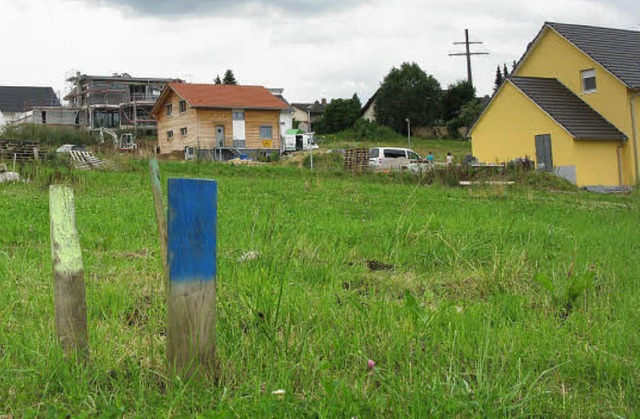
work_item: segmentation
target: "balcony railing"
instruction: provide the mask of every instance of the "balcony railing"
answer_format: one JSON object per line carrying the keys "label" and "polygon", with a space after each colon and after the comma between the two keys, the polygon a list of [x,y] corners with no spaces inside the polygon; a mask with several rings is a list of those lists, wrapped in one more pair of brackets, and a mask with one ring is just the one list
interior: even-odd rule
{"label": "balcony railing", "polygon": [[155,102],[159,96],[159,95],[150,94],[144,93],[132,93],[130,99],[133,102],[147,101],[148,102]]}

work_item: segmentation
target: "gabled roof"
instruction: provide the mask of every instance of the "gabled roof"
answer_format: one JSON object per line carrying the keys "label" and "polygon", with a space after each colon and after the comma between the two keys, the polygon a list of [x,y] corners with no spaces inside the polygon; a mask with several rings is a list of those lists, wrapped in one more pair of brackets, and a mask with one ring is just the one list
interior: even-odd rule
{"label": "gabled roof", "polygon": [[268,88],[269,92],[275,96],[276,97],[282,100],[288,107],[285,111],[290,114],[294,112],[293,108],[292,107],[288,101],[283,95],[284,89],[280,88]]}
{"label": "gabled roof", "polygon": [[636,31],[571,24],[547,22],[538,34],[534,41],[529,44],[527,49],[517,66],[524,62],[528,54],[547,30],[552,30],[598,63],[628,87],[636,89],[640,88],[640,32]]}
{"label": "gabled roof", "polygon": [[24,112],[35,106],[60,106],[59,100],[51,87],[12,86],[0,86],[0,111],[5,112]]}
{"label": "gabled roof", "polygon": [[157,107],[162,105],[164,98],[168,91],[172,90],[189,103],[194,108],[250,109],[273,110],[282,110],[290,108],[284,101],[275,96],[268,90],[261,86],[252,86],[209,84],[175,83],[169,83],[165,88],[153,111],[155,113]]}
{"label": "gabled roof", "polygon": [[323,113],[324,111],[324,105],[317,101],[314,103],[293,103],[290,105],[294,108],[296,108],[305,112],[309,109],[311,114],[316,114],[318,115]]}
{"label": "gabled roof", "polygon": [[371,106],[374,106],[374,103],[377,97],[379,90],[378,88],[365,104],[361,109],[360,116],[364,115]]}
{"label": "gabled roof", "polygon": [[626,136],[586,103],[556,79],[552,78],[524,77],[512,77],[506,80],[511,83],[537,105],[576,139],[581,140],[627,140]]}

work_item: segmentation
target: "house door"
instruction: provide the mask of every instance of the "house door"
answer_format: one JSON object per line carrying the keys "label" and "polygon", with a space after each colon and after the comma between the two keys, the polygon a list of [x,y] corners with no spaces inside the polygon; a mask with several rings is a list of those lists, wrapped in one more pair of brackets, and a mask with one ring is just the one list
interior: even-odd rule
{"label": "house door", "polygon": [[216,126],[216,146],[219,147],[224,147],[224,142],[225,136],[224,131],[224,127],[225,126],[220,125]]}
{"label": "house door", "polygon": [[543,135],[536,135],[535,138],[536,151],[537,167],[538,169],[550,172],[553,171],[552,149],[551,146],[551,137],[548,133]]}

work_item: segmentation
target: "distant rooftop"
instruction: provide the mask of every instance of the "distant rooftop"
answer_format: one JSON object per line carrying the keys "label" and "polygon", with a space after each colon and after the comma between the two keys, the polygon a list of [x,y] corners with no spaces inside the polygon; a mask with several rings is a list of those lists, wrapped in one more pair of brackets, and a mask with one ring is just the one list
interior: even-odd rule
{"label": "distant rooftop", "polygon": [[108,81],[133,82],[138,82],[145,83],[143,82],[160,83],[181,82],[181,80],[174,78],[142,77],[133,77],[127,73],[114,73],[110,76],[106,75],[91,75],[76,73],[76,75],[67,78],[67,82],[75,82],[85,80]]}
{"label": "distant rooftop", "polygon": [[302,110],[306,112],[309,108],[311,114],[322,114],[324,110],[324,106],[326,106],[317,101],[314,103],[292,103],[291,106],[298,109]]}
{"label": "distant rooftop", "polygon": [[16,86],[0,86],[0,111],[5,112],[23,112],[29,110],[35,106],[60,106],[60,102],[53,89],[50,87]]}

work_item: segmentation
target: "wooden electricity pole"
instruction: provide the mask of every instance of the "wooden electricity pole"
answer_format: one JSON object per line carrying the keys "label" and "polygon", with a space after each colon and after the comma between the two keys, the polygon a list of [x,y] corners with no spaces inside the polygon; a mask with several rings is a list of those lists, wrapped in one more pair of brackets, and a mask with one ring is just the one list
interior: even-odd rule
{"label": "wooden electricity pole", "polygon": [[469,85],[473,86],[472,76],[471,59],[471,55],[488,55],[488,52],[471,52],[470,45],[475,44],[483,44],[483,42],[473,42],[469,41],[469,33],[468,29],[465,29],[465,42],[454,42],[453,45],[465,45],[465,53],[451,53],[447,55],[452,56],[466,56],[467,64],[467,78]]}

